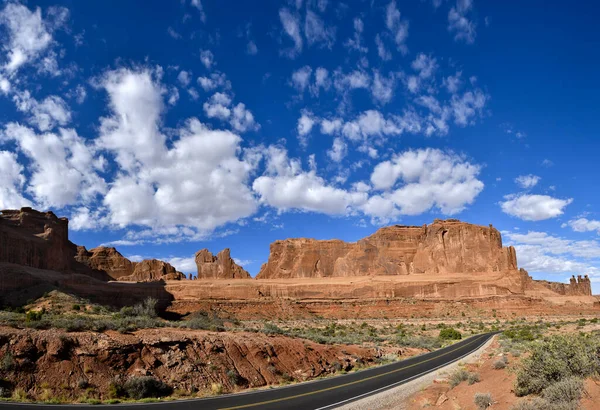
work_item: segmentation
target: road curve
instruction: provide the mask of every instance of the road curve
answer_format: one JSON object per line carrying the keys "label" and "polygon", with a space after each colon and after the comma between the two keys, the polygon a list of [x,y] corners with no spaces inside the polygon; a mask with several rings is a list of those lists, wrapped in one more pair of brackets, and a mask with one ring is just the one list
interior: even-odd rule
{"label": "road curve", "polygon": [[110,407],[120,410],[211,410],[258,409],[263,410],[286,409],[302,409],[321,410],[330,409],[404,383],[458,360],[477,350],[493,336],[495,332],[473,336],[446,348],[386,365],[340,376],[283,387],[207,398],[145,404],[121,404],[106,406],[93,406],[80,404],[68,405],[25,404],[0,402],[0,410],[10,409],[33,410],[72,410]]}

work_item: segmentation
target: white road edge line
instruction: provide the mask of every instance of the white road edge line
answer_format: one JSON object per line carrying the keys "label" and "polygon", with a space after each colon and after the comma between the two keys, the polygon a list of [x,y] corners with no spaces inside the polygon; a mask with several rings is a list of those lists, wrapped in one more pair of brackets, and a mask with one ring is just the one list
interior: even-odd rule
{"label": "white road edge line", "polygon": [[343,404],[350,402],[355,401],[363,397],[368,396],[375,394],[380,391],[389,389],[398,385],[406,383],[424,375],[435,371],[443,367],[445,367],[460,360],[469,355],[482,348],[493,335],[491,335],[483,344],[476,349],[466,353],[454,360],[429,370],[416,375],[409,378],[377,389],[342,401],[329,405],[315,409],[316,410],[321,410],[332,409]]}

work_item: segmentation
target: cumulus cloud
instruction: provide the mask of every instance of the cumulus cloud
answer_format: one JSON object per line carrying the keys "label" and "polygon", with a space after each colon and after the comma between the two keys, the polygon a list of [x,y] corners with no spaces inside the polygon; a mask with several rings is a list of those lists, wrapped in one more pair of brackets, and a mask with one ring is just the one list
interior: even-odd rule
{"label": "cumulus cloud", "polygon": [[455,41],[463,41],[468,44],[474,43],[476,35],[476,25],[468,16],[468,15],[472,9],[473,4],[473,0],[457,0],[456,5],[450,9],[448,16],[448,30],[455,35],[454,36]]}
{"label": "cumulus cloud", "polygon": [[29,123],[36,126],[41,131],[47,131],[54,128],[58,125],[65,126],[71,121],[71,113],[65,101],[60,97],[52,95],[47,97],[40,102],[33,98],[27,90],[23,92],[18,92],[12,97],[17,109],[26,114]]}
{"label": "cumulus cloud", "polygon": [[11,152],[5,151],[0,151],[0,209],[17,209],[24,206],[31,206],[31,202],[22,195],[22,189],[26,180],[23,174],[24,168],[17,162],[17,155]]}
{"label": "cumulus cloud", "polygon": [[600,276],[600,269],[593,261],[600,258],[600,243],[596,241],[581,241],[566,239],[551,235],[545,232],[539,232],[531,231],[525,234],[503,231],[503,236],[508,239],[506,244],[514,246],[517,252],[519,265],[531,273],[580,274],[587,274],[593,276]]}
{"label": "cumulus cloud", "polygon": [[61,207],[80,202],[90,202],[99,194],[104,194],[107,189],[106,183],[94,170],[97,163],[95,156],[95,149],[87,144],[74,130],[61,128],[58,133],[47,133],[37,134],[33,129],[14,123],[9,123],[4,130],[4,138],[14,141],[17,145],[19,150],[30,160],[31,177],[27,186],[27,191],[44,207]]}
{"label": "cumulus cloud", "polygon": [[505,196],[505,201],[499,203],[503,212],[510,215],[526,221],[538,221],[558,217],[564,213],[564,208],[571,203],[574,199],[562,199],[556,198],[546,195],[534,195],[523,194],[519,195],[511,195]]}
{"label": "cumulus cloud", "polygon": [[312,70],[310,66],[307,65],[297,70],[292,73],[291,83],[293,87],[301,93],[307,88],[310,82]]}
{"label": "cumulus cloud", "polygon": [[471,204],[483,189],[484,184],[477,178],[481,170],[480,166],[469,162],[462,156],[456,154],[435,149],[426,149],[422,150],[410,150],[398,155],[394,156],[392,160],[382,162],[377,165],[371,175],[371,181],[373,188],[384,192],[369,199],[371,211],[377,217],[396,214],[413,215],[420,214],[432,208],[437,208],[443,213],[449,215],[455,214],[463,210],[467,205]]}
{"label": "cumulus cloud", "polygon": [[541,179],[541,177],[531,174],[527,175],[521,175],[516,178],[515,179],[515,183],[524,189],[528,189],[533,187],[536,186]]}
{"label": "cumulus cloud", "polygon": [[214,57],[213,53],[209,50],[201,50],[200,53],[200,59],[202,63],[207,69],[211,69],[214,63]]}
{"label": "cumulus cloud", "polygon": [[207,76],[202,76],[197,78],[197,82],[200,87],[206,92],[216,90],[214,89],[221,88],[224,90],[231,90],[231,84],[224,74],[219,72],[214,72]]}
{"label": "cumulus cloud", "polygon": [[[194,118],[188,120],[185,125],[176,130],[178,137],[167,146],[165,137],[160,128],[164,108],[163,99],[163,88],[154,74],[146,69],[136,70],[121,69],[107,73],[100,84],[108,93],[112,114],[102,119],[98,144],[115,155],[119,170],[104,199],[111,223],[118,226],[143,225],[150,227],[152,234],[190,237],[252,214],[256,208],[256,202],[248,186],[250,174],[256,165],[255,161],[239,158],[241,137],[231,132],[210,129]],[[191,231],[183,231],[186,226],[195,229]]]}
{"label": "cumulus cloud", "polygon": [[378,55],[383,61],[388,61],[392,59],[392,55],[391,54],[387,49],[384,43],[379,34],[377,34],[375,38],[375,42],[377,47]]}
{"label": "cumulus cloud", "polygon": [[340,215],[347,214],[354,203],[364,201],[366,194],[357,192],[350,192],[335,187],[329,184],[321,177],[316,174],[316,170],[304,171],[299,160],[288,158],[287,151],[283,148],[270,146],[267,153],[267,168],[265,174],[254,180],[253,188],[260,196],[260,201],[276,208],[281,211],[296,210],[320,212],[331,215]]}
{"label": "cumulus cloud", "polygon": [[361,53],[368,53],[368,48],[364,44],[362,37],[362,34],[364,30],[364,24],[361,18],[355,18],[353,23],[354,25],[354,33],[353,37],[347,40],[344,44],[344,46],[352,50],[355,50]]}
{"label": "cumulus cloud", "polygon": [[573,231],[578,232],[591,232],[595,231],[600,235],[600,220],[590,220],[584,217],[583,217],[568,221],[568,225],[572,228]]}
{"label": "cumulus cloud", "polygon": [[209,100],[203,104],[203,109],[208,118],[216,118],[223,121],[229,120],[231,127],[238,132],[245,132],[259,129],[259,125],[255,121],[253,114],[248,110],[246,109],[245,104],[239,103],[233,107],[232,102],[232,98],[227,93],[216,92]]}
{"label": "cumulus cloud", "polygon": [[328,157],[335,162],[339,162],[346,156],[347,152],[347,146],[345,142],[340,138],[338,137],[334,139],[333,144],[331,149],[327,151]]}

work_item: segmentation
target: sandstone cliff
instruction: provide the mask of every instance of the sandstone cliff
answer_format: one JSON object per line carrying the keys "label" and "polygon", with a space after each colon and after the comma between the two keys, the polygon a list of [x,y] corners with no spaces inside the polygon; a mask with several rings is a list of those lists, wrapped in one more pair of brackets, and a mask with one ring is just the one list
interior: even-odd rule
{"label": "sandstone cliff", "polygon": [[59,218],[52,212],[43,213],[29,208],[23,208],[19,210],[2,210],[0,214],[0,261],[44,269],[63,271],[70,269],[74,252],[74,248],[68,239],[68,220],[64,218]]}
{"label": "sandstone cliff", "polygon": [[348,243],[338,240],[290,239],[274,242],[271,246],[269,260],[263,265],[257,279],[353,276],[464,273],[487,272],[494,272],[517,269],[516,253],[513,247],[503,247],[500,232],[491,226],[486,227],[465,223],[452,219],[447,220],[435,220],[432,224],[419,227],[398,225],[382,228],[370,236],[355,243]]}
{"label": "sandstone cliff", "polygon": [[207,249],[203,249],[195,253],[195,260],[198,271],[198,279],[249,279],[251,278],[250,274],[235,262],[230,255],[230,250],[227,248],[220,252],[215,256]]}
{"label": "sandstone cliff", "polygon": [[40,212],[27,207],[20,210],[4,210],[0,212],[0,262],[10,263],[40,269],[50,270],[66,273],[77,273],[104,280],[147,281],[181,279],[186,277],[167,262],[155,260],[145,260],[139,263],[132,262],[119,253],[115,248],[103,247],[94,248],[88,251],[85,247],[73,244],[68,237],[68,218],[59,218],[52,212]]}

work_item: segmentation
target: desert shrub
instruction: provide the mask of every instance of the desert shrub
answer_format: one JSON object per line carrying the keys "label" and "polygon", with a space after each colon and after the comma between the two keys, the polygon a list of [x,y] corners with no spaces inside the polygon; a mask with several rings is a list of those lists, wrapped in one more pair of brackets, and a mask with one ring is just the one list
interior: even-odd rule
{"label": "desert shrub", "polygon": [[14,369],[16,365],[16,363],[13,356],[11,352],[7,352],[2,358],[0,361],[0,370],[6,371],[10,371]]}
{"label": "desert shrub", "polygon": [[212,383],[211,386],[211,391],[213,395],[221,395],[223,392],[223,385],[220,383]]}
{"label": "desert shrub", "polygon": [[469,372],[463,369],[459,369],[454,372],[449,376],[448,380],[451,387],[452,388],[458,386],[461,382],[466,381],[468,380],[469,376]]}
{"label": "desert shrub", "polygon": [[472,372],[468,374],[467,381],[469,385],[472,385],[476,383],[480,382],[480,375],[477,373]]}
{"label": "desert shrub", "polygon": [[570,377],[557,382],[545,388],[542,392],[542,397],[551,404],[555,404],[567,402],[579,402],[583,394],[584,389],[583,382],[581,379],[574,377]]}
{"label": "desert shrub", "polygon": [[[10,398],[12,394],[12,389],[7,385],[0,385],[0,398]],[[0,380],[0,384],[2,381],[3,380]]]}
{"label": "desert shrub", "polygon": [[517,373],[515,392],[518,396],[541,393],[546,387],[556,382],[572,377],[584,378],[597,373],[600,369],[600,358],[598,351],[600,344],[597,339],[584,335],[554,335],[543,340],[532,344],[530,356],[523,359]]}
{"label": "desert shrub", "polygon": [[226,374],[230,381],[233,385],[237,385],[238,384],[240,380],[240,376],[238,372],[234,369],[231,369],[227,371]]}
{"label": "desert shrub", "polygon": [[157,317],[157,306],[158,300],[151,297],[147,297],[142,303],[136,304],[133,308],[133,315],[136,316],[153,318]]}
{"label": "desert shrub", "polygon": [[11,398],[15,401],[21,402],[26,401],[29,399],[28,395],[26,391],[20,388],[16,388],[12,393],[12,394]]}
{"label": "desert shrub", "polygon": [[474,397],[474,402],[476,406],[477,406],[479,410],[484,410],[491,406],[493,403],[492,397],[490,393],[476,393]]}
{"label": "desert shrub", "polygon": [[276,325],[271,323],[266,323],[264,324],[263,333],[264,333],[268,335],[277,334],[283,334],[286,332],[285,331]]}
{"label": "desert shrub", "polygon": [[72,306],[72,310],[79,311],[81,310],[81,306],[78,304],[73,304]]}
{"label": "desert shrub", "polygon": [[172,388],[161,381],[149,376],[142,376],[140,377],[134,377],[127,380],[124,385],[124,389],[128,397],[139,400],[140,399],[152,397],[161,397],[170,395],[173,391]]}
{"label": "desert shrub", "polygon": [[500,359],[494,362],[492,366],[493,368],[498,370],[503,369],[507,367],[507,361]]}
{"label": "desert shrub", "polygon": [[198,329],[216,331],[225,331],[224,321],[215,314],[216,313],[211,313],[202,311],[198,311],[190,315],[189,319],[182,323],[182,327],[187,327],[193,329]]}
{"label": "desert shrub", "polygon": [[459,340],[463,337],[462,336],[460,332],[453,328],[445,328],[441,329],[439,334],[439,338],[443,340]]}
{"label": "desert shrub", "polygon": [[122,381],[118,378],[116,378],[111,381],[108,387],[108,394],[109,398],[114,399],[120,398],[125,396],[126,394]]}
{"label": "desert shrub", "polygon": [[408,336],[404,337],[396,338],[396,343],[400,346],[420,348],[426,349],[431,351],[441,347],[441,343],[439,338],[423,336]]}
{"label": "desert shrub", "polygon": [[41,320],[43,316],[44,312],[42,311],[37,311],[29,310],[31,311],[27,311],[25,319],[27,323],[32,322],[36,322]]}

